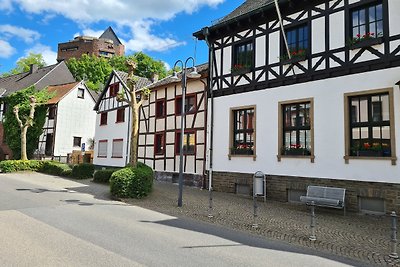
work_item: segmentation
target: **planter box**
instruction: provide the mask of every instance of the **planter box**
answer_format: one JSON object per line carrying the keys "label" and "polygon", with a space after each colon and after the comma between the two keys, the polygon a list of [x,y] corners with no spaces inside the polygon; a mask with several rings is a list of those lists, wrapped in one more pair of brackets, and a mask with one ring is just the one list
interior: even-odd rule
{"label": "planter box", "polygon": [[311,154],[310,152],[306,150],[297,149],[293,149],[291,150],[287,150],[283,151],[283,155],[297,155],[310,156]]}
{"label": "planter box", "polygon": [[377,38],[371,38],[360,41],[354,44],[352,44],[348,47],[352,50],[355,49],[365,48],[366,47],[370,47],[374,45],[377,45],[383,43],[383,37],[379,37]]}
{"label": "planter box", "polygon": [[381,157],[383,156],[383,152],[382,151],[372,150],[359,150],[361,151],[357,151],[357,156],[364,157]]}
{"label": "planter box", "polygon": [[249,68],[241,68],[243,69],[236,70],[232,70],[231,73],[233,75],[240,75],[248,73],[252,72],[251,71],[251,69]]}
{"label": "planter box", "polygon": [[252,149],[232,149],[231,152],[232,155],[253,155],[254,153]]}
{"label": "planter box", "polygon": [[283,59],[281,60],[281,64],[285,65],[297,63],[303,61],[305,61],[307,57],[306,55],[302,55],[304,56],[299,56],[293,57],[290,59]]}

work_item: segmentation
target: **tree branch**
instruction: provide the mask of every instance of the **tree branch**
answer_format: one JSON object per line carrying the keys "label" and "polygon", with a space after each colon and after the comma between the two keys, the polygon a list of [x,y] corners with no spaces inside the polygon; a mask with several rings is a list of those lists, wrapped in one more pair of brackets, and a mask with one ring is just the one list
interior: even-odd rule
{"label": "tree branch", "polygon": [[13,110],[13,114],[14,113],[20,128],[23,128],[23,124],[20,118],[19,117],[19,108],[18,106],[14,106]]}

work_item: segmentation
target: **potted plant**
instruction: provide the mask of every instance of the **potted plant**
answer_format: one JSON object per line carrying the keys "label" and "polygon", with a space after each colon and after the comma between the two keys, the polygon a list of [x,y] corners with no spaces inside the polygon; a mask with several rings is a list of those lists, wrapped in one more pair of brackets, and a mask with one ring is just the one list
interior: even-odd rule
{"label": "potted plant", "polygon": [[306,50],[304,49],[297,49],[299,50],[289,49],[290,59],[289,56],[286,52],[280,57],[280,60],[282,64],[296,63],[297,62],[304,61],[306,58]]}
{"label": "potted plant", "polygon": [[303,155],[307,156],[311,155],[311,153],[309,149],[305,148],[298,144],[292,144],[288,147],[282,147],[282,154],[285,155]]}
{"label": "potted plant", "polygon": [[390,156],[390,149],[389,149],[387,144],[373,143],[371,144],[367,142],[357,147],[352,148],[352,153],[357,156],[364,157],[375,157]]}
{"label": "potted plant", "polygon": [[230,148],[230,154],[233,155],[252,155],[254,154],[253,147],[248,145],[249,144],[238,144],[237,146],[233,147]]}

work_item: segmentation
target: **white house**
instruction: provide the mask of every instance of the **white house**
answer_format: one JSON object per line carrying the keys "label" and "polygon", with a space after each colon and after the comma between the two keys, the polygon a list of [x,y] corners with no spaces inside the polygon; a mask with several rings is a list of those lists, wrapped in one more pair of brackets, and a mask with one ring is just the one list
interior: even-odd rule
{"label": "white house", "polygon": [[[177,182],[179,174],[180,152],[181,119],[182,109],[182,95],[181,80],[178,81],[169,76],[148,86],[151,92],[149,98],[143,102],[143,104],[140,115],[140,121],[138,159],[148,165],[154,167],[156,179],[168,181]],[[188,77],[185,99],[185,125],[183,149],[183,173],[184,183],[188,185],[200,187],[204,185],[205,174],[206,140],[207,88],[207,78],[208,64],[203,64],[197,67],[197,71],[202,75],[198,78],[192,78]],[[188,76],[191,70],[193,69],[187,69]]]}
{"label": "white house", "polygon": [[[211,96],[214,104],[213,120],[208,127],[212,133],[213,189],[235,193],[239,186],[252,185],[252,174],[259,170],[267,174],[267,194],[269,198],[285,201],[297,201],[308,185],[323,185],[346,188],[346,205],[353,210],[381,212],[400,211],[400,169],[397,157],[400,135],[400,92],[397,83],[400,79],[400,0],[389,0],[279,1],[284,31],[283,35],[274,2],[249,0],[217,23],[194,34],[197,38],[208,41],[210,49]],[[289,58],[283,36],[286,37],[290,54]]]}
{"label": "white house", "polygon": [[73,150],[87,150],[91,149],[95,132],[96,113],[93,109],[95,102],[94,93],[89,90],[83,81],[57,85],[47,87],[47,91],[54,96],[48,102],[48,111],[45,123],[43,129],[43,133],[40,137],[38,150],[36,154],[47,157],[61,157],[62,160],[66,160],[67,154],[72,153]]}
{"label": "white house", "polygon": [[[93,163],[99,167],[125,167],[129,162],[129,153],[131,114],[129,103],[117,101],[116,97],[120,91],[128,92],[127,81],[127,73],[113,70],[106,84],[104,89],[100,95],[94,109],[97,113],[96,122],[94,154],[94,158]],[[150,84],[150,80],[138,76],[137,89],[140,89]],[[129,100],[129,94],[127,93],[125,95]]]}

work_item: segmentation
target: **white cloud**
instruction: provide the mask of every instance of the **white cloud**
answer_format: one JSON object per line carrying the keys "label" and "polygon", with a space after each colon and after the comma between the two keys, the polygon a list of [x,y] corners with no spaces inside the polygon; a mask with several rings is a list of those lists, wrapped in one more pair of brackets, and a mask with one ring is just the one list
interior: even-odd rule
{"label": "white cloud", "polygon": [[0,10],[11,11],[12,11],[12,0],[0,0]]}
{"label": "white cloud", "polygon": [[166,62],[163,61],[163,63],[167,71],[171,70],[171,66]]}
{"label": "white cloud", "polygon": [[57,62],[56,60],[57,56],[57,52],[53,51],[50,46],[48,46],[41,44],[36,44],[36,45],[26,50],[25,51],[25,56],[28,56],[30,52],[37,54],[42,54],[43,58],[47,65],[55,64]]}
{"label": "white cloud", "polygon": [[154,51],[162,51],[185,44],[173,37],[169,36],[166,37],[158,36],[151,30],[151,26],[156,22],[163,21],[171,19],[179,13],[184,12],[190,14],[204,6],[216,6],[226,0],[171,0],[167,1],[155,0],[94,0],[88,0],[84,1],[80,0],[59,1],[49,0],[6,0],[16,4],[23,10],[29,13],[38,14],[55,14],[63,16],[79,23],[84,27],[83,35],[93,35],[98,34],[98,30],[93,30],[87,29],[87,25],[101,21],[112,22],[122,28],[128,26],[131,30],[131,34],[130,39],[124,42],[128,51],[139,51],[143,50]]}
{"label": "white cloud", "polygon": [[8,41],[0,40],[0,58],[7,58],[11,56],[16,52],[15,48],[14,48],[7,42]]}
{"label": "white cloud", "polygon": [[38,32],[28,29],[11,25],[7,24],[2,24],[4,25],[0,25],[0,34],[1,34],[6,37],[17,37],[21,39],[25,42],[27,43],[31,43],[36,40],[40,38],[40,34]]}

